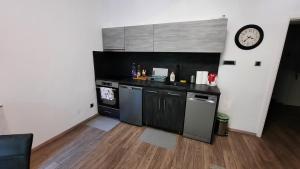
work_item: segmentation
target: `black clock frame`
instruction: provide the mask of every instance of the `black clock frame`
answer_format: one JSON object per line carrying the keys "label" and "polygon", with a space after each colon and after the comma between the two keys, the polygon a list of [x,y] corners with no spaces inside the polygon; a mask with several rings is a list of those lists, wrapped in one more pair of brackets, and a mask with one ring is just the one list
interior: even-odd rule
{"label": "black clock frame", "polygon": [[[257,25],[251,24],[244,26],[238,30],[238,31],[235,36],[235,42],[237,46],[241,49],[246,50],[250,50],[255,48],[260,45],[263,40],[264,36],[264,32],[263,32],[262,28]],[[247,28],[253,28],[259,31],[260,35],[260,38],[257,43],[252,46],[243,46],[239,41],[239,36],[243,30],[244,31],[245,29],[249,29]]]}

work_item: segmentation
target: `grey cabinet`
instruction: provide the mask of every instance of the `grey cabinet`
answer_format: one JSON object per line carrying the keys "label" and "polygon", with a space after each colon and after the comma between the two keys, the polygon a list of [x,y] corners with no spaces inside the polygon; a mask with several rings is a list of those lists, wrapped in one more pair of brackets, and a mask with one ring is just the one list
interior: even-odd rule
{"label": "grey cabinet", "polygon": [[124,50],[125,46],[124,45],[124,27],[116,27],[114,28],[103,28],[102,31],[103,46],[103,50]]}
{"label": "grey cabinet", "polygon": [[185,22],[174,23],[158,24],[154,25],[154,52],[197,52],[220,53],[224,51],[224,47],[226,38],[227,23],[227,19],[223,18],[222,19],[206,20],[201,21]]}
{"label": "grey cabinet", "polygon": [[142,88],[133,86],[121,85],[119,87],[119,93],[120,119],[121,121],[140,126],[142,125]]}
{"label": "grey cabinet", "polygon": [[183,133],[183,127],[185,107],[186,93],[184,92],[172,91],[166,90],[148,89],[143,90],[143,123],[146,125],[178,133]]}
{"label": "grey cabinet", "polygon": [[143,25],[141,26],[133,26],[125,27],[125,51],[134,52],[153,52],[153,25]]}

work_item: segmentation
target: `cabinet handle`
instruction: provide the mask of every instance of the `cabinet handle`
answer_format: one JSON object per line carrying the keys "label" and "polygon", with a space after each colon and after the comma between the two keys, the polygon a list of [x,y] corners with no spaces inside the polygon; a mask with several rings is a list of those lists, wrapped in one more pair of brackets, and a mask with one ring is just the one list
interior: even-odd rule
{"label": "cabinet handle", "polygon": [[155,91],[146,91],[144,92],[152,93],[156,93],[157,94],[159,92]]}
{"label": "cabinet handle", "polygon": [[161,99],[159,96],[158,103],[158,108],[160,111],[160,105],[161,107],[160,103]]}
{"label": "cabinet handle", "polygon": [[215,103],[217,102],[213,100],[204,99],[198,98],[187,98],[187,100],[196,101],[206,102],[214,104]]}
{"label": "cabinet handle", "polygon": [[134,90],[142,90],[142,88],[134,87],[131,88]]}
{"label": "cabinet handle", "polygon": [[102,111],[105,113],[111,114],[113,112],[107,111]]}
{"label": "cabinet handle", "polygon": [[166,100],[164,98],[164,107],[163,111],[165,111],[166,104]]}
{"label": "cabinet handle", "polygon": [[168,93],[170,92],[166,93],[169,95],[176,96],[180,96],[180,94],[172,93]]}

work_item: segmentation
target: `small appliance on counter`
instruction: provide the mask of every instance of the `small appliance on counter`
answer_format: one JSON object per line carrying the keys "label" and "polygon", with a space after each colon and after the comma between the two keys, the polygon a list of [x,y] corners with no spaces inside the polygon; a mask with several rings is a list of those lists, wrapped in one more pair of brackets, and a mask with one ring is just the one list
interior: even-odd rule
{"label": "small appliance on counter", "polygon": [[196,74],[196,84],[207,84],[208,82],[208,71],[197,71]]}
{"label": "small appliance on counter", "polygon": [[164,68],[153,68],[152,75],[153,76],[149,77],[149,80],[161,82],[165,82],[168,76],[168,69]]}
{"label": "small appliance on counter", "polygon": [[216,86],[217,84],[217,74],[215,73],[209,73],[208,76],[208,85],[212,86]]}
{"label": "small appliance on counter", "polygon": [[117,82],[102,80],[96,80],[96,85],[97,97],[99,114],[100,114],[108,116],[115,118],[119,118],[120,114],[119,113],[119,83]]}

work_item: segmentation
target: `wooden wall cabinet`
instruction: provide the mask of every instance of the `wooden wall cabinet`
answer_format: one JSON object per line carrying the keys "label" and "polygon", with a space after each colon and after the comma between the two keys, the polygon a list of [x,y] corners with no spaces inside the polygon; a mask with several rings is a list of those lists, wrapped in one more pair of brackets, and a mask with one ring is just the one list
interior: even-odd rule
{"label": "wooden wall cabinet", "polygon": [[141,26],[133,26],[125,27],[125,51],[130,52],[153,52],[153,25],[143,25]]}
{"label": "wooden wall cabinet", "polygon": [[225,46],[226,35],[227,29],[227,21],[226,17],[221,19],[206,20],[198,21],[186,22],[170,23],[150,25],[134,26],[125,27],[105,28],[102,29],[103,45],[103,50],[124,50],[128,52],[184,52],[207,53],[223,53]]}
{"label": "wooden wall cabinet", "polygon": [[125,49],[124,40],[124,27],[115,27],[113,28],[103,28],[102,31],[103,46],[103,50],[123,50]]}
{"label": "wooden wall cabinet", "polygon": [[226,37],[227,23],[227,19],[223,18],[224,19],[205,20],[201,21],[183,22],[176,23],[156,24],[154,26],[154,52],[194,52],[217,53],[222,53],[224,50]]}

